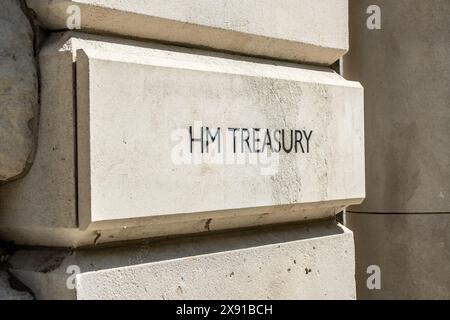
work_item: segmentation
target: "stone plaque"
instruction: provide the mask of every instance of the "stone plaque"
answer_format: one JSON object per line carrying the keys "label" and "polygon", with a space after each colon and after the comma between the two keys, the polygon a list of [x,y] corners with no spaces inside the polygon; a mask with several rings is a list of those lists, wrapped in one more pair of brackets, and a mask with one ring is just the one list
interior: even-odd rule
{"label": "stone plaque", "polygon": [[351,202],[364,197],[363,178],[363,126],[362,90],[359,84],[346,81],[332,71],[271,64],[260,61],[231,59],[227,57],[215,57],[192,52],[181,53],[153,48],[135,47],[132,52],[126,46],[98,41],[82,47],[77,51],[77,83],[79,183],[81,207],[80,218],[84,222],[111,220],[165,215],[299,204],[329,202],[347,199]]}
{"label": "stone plaque", "polygon": [[[112,240],[231,228],[281,222],[330,217],[347,205],[360,203],[364,197],[363,91],[359,83],[347,81],[330,69],[213,53],[167,46],[69,33],[52,39],[41,53],[43,96],[40,145],[35,165],[24,181],[10,186],[3,201],[7,210],[15,213],[12,224],[24,225],[32,218],[34,227],[64,229],[58,239],[65,238],[66,229],[78,230],[75,237],[84,237],[83,230],[109,230]],[[136,234],[123,231],[123,226],[144,228]],[[20,202],[14,193],[31,198],[29,202]],[[35,196],[37,184],[45,197]],[[113,229],[122,230],[119,237]],[[100,241],[109,241],[105,235]]]}

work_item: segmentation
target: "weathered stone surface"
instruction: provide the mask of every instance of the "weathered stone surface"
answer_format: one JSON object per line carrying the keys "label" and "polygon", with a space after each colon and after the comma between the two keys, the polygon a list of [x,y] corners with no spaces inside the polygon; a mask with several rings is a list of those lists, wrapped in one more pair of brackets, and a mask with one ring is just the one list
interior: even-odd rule
{"label": "weathered stone surface", "polygon": [[[346,226],[353,231],[355,240],[357,299],[450,299],[450,214],[375,214],[351,213],[346,215]],[[367,269],[369,265],[376,265],[380,267],[381,275],[381,290],[369,290],[366,284],[368,278]]]}
{"label": "weathered stone surface", "polygon": [[33,32],[29,20],[21,9],[20,0],[5,0],[0,2],[0,123],[0,183],[14,178],[22,174],[32,160],[34,134],[37,118],[37,106],[38,100],[36,66],[34,57],[33,40]]}
{"label": "weathered stone surface", "polygon": [[[245,299],[355,299],[355,294],[353,237],[350,231],[332,221],[317,223],[229,233],[153,243],[143,242],[134,246],[127,246],[97,250],[78,250],[72,253],[57,251],[20,251],[11,258],[12,271],[19,279],[32,289],[38,299]],[[69,290],[66,284],[74,285],[75,290]],[[78,272],[76,278],[72,274],[78,268]]]}
{"label": "weathered stone surface", "polygon": [[[446,0],[423,1],[419,0],[401,0],[397,1],[383,0],[352,0],[350,4],[350,34],[351,50],[344,58],[344,77],[354,80],[361,81],[367,93],[365,97],[365,130],[367,196],[362,205],[352,207],[351,211],[393,213],[419,213],[450,212],[450,61],[450,2]],[[366,26],[366,21],[369,16],[366,12],[369,5],[378,5],[381,10],[381,30],[369,30]]]}
{"label": "weathered stone surface", "polygon": [[44,26],[56,30],[66,29],[76,21],[74,5],[79,9],[81,30],[96,33],[113,33],[128,36],[166,41],[188,45],[193,45],[246,54],[293,60],[297,61],[330,65],[344,55],[348,48],[348,25],[347,0],[322,1],[310,0],[285,0],[281,1],[263,0],[189,0],[136,0],[132,1],[116,0],[76,0],[72,1],[28,0],[28,4],[37,14]]}
{"label": "weathered stone surface", "polygon": [[11,287],[10,282],[10,275],[5,271],[0,269],[0,301],[5,300],[33,300],[33,298],[30,293],[29,293],[25,291],[19,291]]}
{"label": "weathered stone surface", "polygon": [[[258,62],[200,55],[192,55],[136,46],[132,49],[119,43],[100,41],[80,41],[77,53],[78,155],[80,194],[80,226],[85,227],[96,222],[154,216],[250,208],[259,208],[268,213],[276,211],[267,207],[287,205],[321,203],[326,207],[341,207],[332,202],[348,199],[348,203],[358,202],[364,197],[363,158],[362,88],[356,83],[348,82],[328,69],[303,69],[293,65],[271,65]],[[275,131],[270,139],[264,133],[266,127],[272,130],[303,130],[303,144],[296,144],[297,152],[288,151],[291,145],[287,136],[280,152],[267,153],[269,149],[278,150]],[[257,146],[252,128],[261,128],[261,141],[274,141],[274,146],[269,146],[259,155],[268,155],[268,159],[252,164],[250,160],[240,164],[226,156],[257,155],[257,149],[263,150],[262,143]],[[199,137],[206,126],[216,133],[219,127],[222,131],[217,141],[210,140],[210,148],[218,152],[218,158],[211,161],[212,151],[201,153],[201,142],[190,140]],[[250,145],[243,142],[245,133],[250,137]],[[349,130],[339,132],[342,126],[348,126]],[[352,160],[346,161],[342,158],[348,155]],[[229,128],[240,128],[232,133]],[[197,121],[201,127],[193,127]],[[312,140],[305,142],[308,135]]]}
{"label": "weathered stone surface", "polygon": [[[36,164],[25,181],[5,187],[1,210],[10,214],[0,219],[5,237],[14,236],[17,241],[80,245],[172,234],[191,233],[281,222],[331,217],[347,205],[359,203],[364,196],[363,118],[362,89],[358,83],[347,81],[329,69],[274,62],[145,43],[69,33],[53,38],[41,53],[42,89],[42,121],[49,124],[43,126]],[[190,155],[201,156],[198,141],[192,154],[189,149],[188,130],[197,120],[212,128],[243,128],[296,129],[314,132],[309,144],[297,145],[298,152],[265,152],[268,158],[253,163],[247,158],[243,163],[235,162],[189,162]],[[74,86],[76,90],[76,118],[74,112]],[[75,62],[76,75],[71,73],[73,58]],[[244,153],[227,151],[229,155],[249,153],[247,148]],[[180,150],[189,158],[180,159]],[[42,192],[36,194],[37,185]],[[265,154],[253,152],[252,156]],[[77,139],[75,156],[75,133]],[[76,126],[70,125],[76,119]]]}
{"label": "weathered stone surface", "polygon": [[[41,228],[77,228],[76,218],[75,153],[74,104],[72,55],[68,53],[53,57],[52,61],[41,57],[40,62],[41,74],[41,103],[39,133],[39,141],[34,163],[27,175],[20,180],[14,181],[0,187],[0,225],[7,226]],[[6,233],[0,232],[0,238]],[[32,235],[28,231],[24,234]],[[19,231],[14,236],[19,236]]]}

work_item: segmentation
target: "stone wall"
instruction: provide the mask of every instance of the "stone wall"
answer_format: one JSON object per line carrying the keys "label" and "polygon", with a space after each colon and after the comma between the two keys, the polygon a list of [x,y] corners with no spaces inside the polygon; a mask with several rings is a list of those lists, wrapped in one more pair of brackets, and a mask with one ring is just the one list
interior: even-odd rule
{"label": "stone wall", "polygon": [[[449,253],[450,189],[450,65],[450,2],[444,0],[422,1],[418,0],[378,1],[355,0],[350,2],[350,51],[344,60],[344,75],[350,79],[360,81],[365,88],[365,132],[367,197],[363,204],[351,207],[347,214],[347,226],[355,232],[358,293],[358,298],[450,299],[450,257]],[[368,277],[367,268],[372,265],[379,266],[381,273],[381,290],[369,290],[366,284]],[[381,29],[370,29],[365,26],[369,15],[365,12],[370,5],[377,5],[381,12]]]}
{"label": "stone wall", "polygon": [[[28,0],[24,15],[18,2],[7,2],[27,24],[29,15],[50,34],[45,42],[37,44],[40,91],[39,130],[28,124],[36,121],[36,78],[32,29],[28,23],[28,64],[21,61],[15,66],[27,71],[9,82],[23,96],[26,117],[20,119],[28,151],[18,158],[23,166],[4,179],[20,175],[32,150],[33,133],[39,138],[33,164],[25,175],[0,187],[0,239],[12,243],[16,250],[8,261],[8,272],[32,291],[37,299],[355,299],[353,232],[336,222],[335,215],[348,206],[361,203],[365,196],[364,157],[363,89],[359,83],[345,79],[331,67],[348,51],[348,1],[285,0],[283,7],[272,1],[151,1],[56,1]],[[13,23],[6,43],[11,47],[22,43],[13,41],[20,22]],[[21,148],[10,132],[3,140]],[[35,83],[20,89],[27,74]],[[19,119],[0,115],[0,121]],[[6,107],[22,107],[14,102]]]}
{"label": "stone wall", "polygon": [[22,9],[22,2],[18,0],[5,0],[0,3],[0,48],[0,184],[21,176],[31,166],[36,138],[36,130],[38,119],[38,81],[34,45],[34,32],[29,19]]}

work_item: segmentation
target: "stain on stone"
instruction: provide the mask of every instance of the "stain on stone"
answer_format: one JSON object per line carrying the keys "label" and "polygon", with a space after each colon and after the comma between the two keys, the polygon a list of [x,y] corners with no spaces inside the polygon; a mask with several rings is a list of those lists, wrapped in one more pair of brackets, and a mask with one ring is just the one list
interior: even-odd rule
{"label": "stain on stone", "polygon": [[204,228],[209,231],[210,231],[210,226],[212,219],[213,218],[210,218],[206,220],[205,226]]}
{"label": "stain on stone", "polygon": [[183,290],[181,286],[178,286],[177,289],[177,294],[182,295],[183,294]]}
{"label": "stain on stone", "polygon": [[306,267],[305,269],[305,273],[308,274],[309,274],[312,270]]}
{"label": "stain on stone", "polygon": [[45,264],[37,271],[43,273],[47,273],[51,272],[55,270],[61,265],[65,258],[66,257],[66,253],[62,254],[57,252],[55,253],[51,253],[45,260]]}
{"label": "stain on stone", "polygon": [[98,241],[101,236],[101,232],[97,232],[96,235],[95,239],[94,240],[94,245],[96,245]]}

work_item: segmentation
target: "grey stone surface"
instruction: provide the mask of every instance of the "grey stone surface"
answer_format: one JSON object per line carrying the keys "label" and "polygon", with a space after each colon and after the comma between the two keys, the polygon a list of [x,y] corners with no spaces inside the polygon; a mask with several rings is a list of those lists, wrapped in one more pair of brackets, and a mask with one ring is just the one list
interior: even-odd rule
{"label": "grey stone surface", "polygon": [[10,280],[10,275],[5,271],[0,269],[0,300],[32,300],[33,298],[31,294],[26,291],[19,291],[11,287]]}
{"label": "grey stone surface", "polygon": [[[365,89],[366,198],[362,205],[354,206],[349,210],[362,212],[407,213],[417,213],[450,212],[450,21],[450,1],[446,0],[423,1],[419,0],[350,0],[350,50],[344,59],[344,76],[349,79],[360,81]],[[381,10],[381,30],[369,30],[366,26],[366,20],[369,16],[366,12],[369,5],[378,5]]]}
{"label": "grey stone surface", "polygon": [[37,122],[37,105],[38,101],[37,76],[33,44],[33,31],[28,19],[21,9],[20,0],[2,0],[0,4],[0,123],[0,184],[5,181],[19,176],[26,170],[33,158],[34,135]]}
{"label": "grey stone surface", "polygon": [[[357,299],[450,299],[450,214],[380,214],[346,213],[346,226],[353,231],[355,242]],[[368,278],[367,269],[369,265],[376,265],[380,267],[381,275],[381,290],[369,290],[365,284]]]}
{"label": "grey stone surface", "polygon": [[126,246],[69,252],[54,250],[20,250],[10,260],[12,272],[33,291],[38,299],[246,299],[355,299],[354,256],[353,235],[348,229],[331,220],[322,222],[260,229],[154,242],[145,241]]}

